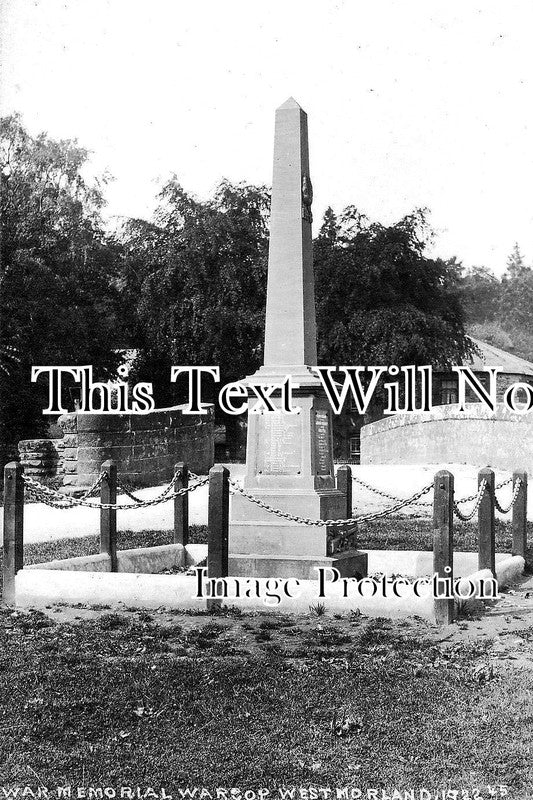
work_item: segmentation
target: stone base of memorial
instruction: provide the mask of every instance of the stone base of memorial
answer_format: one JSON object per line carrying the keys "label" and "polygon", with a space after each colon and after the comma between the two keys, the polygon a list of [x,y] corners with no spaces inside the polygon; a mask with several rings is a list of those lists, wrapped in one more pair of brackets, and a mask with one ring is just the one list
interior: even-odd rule
{"label": "stone base of memorial", "polygon": [[[319,520],[346,519],[346,496],[335,488],[332,455],[331,411],[326,398],[308,373],[305,377],[309,385],[294,394],[294,406],[301,409],[299,414],[275,413],[248,414],[247,467],[243,487],[247,493],[273,509],[304,519]],[[229,544],[229,575],[244,576],[317,579],[317,567],[336,567],[343,577],[365,576],[367,572],[367,555],[351,548],[337,553],[328,552],[331,541],[350,530],[342,526],[311,525],[283,517],[257,504],[244,495],[237,493],[233,496]],[[264,379],[264,367],[259,374],[260,380]],[[248,382],[254,382],[259,377],[254,375]]]}
{"label": "stone base of memorial", "polygon": [[318,567],[329,568],[333,567],[338,570],[340,577],[354,577],[359,579],[367,576],[367,554],[356,550],[344,552],[334,557],[325,557],[282,556],[254,554],[232,554],[229,558],[229,574],[238,577],[252,576],[259,578],[294,578],[298,580],[318,580]]}

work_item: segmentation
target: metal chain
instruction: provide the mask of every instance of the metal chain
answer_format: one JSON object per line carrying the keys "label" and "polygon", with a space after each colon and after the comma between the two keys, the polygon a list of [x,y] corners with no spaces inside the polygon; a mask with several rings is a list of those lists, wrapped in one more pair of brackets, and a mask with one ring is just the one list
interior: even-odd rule
{"label": "metal chain", "polygon": [[[372,492],[387,499],[397,502],[401,502],[402,498],[390,494],[374,487],[353,475],[352,476],[352,480]],[[495,485],[495,490],[502,488],[512,482],[513,478],[511,477]],[[475,494],[456,501],[458,503],[471,502],[477,498],[477,493]],[[433,505],[432,501],[422,501],[424,502],[413,503],[413,505],[424,506],[429,507]]]}
{"label": "metal chain", "polygon": [[[481,487],[485,483],[484,491],[492,493],[490,488],[484,479],[480,485],[478,493],[469,497],[459,500],[454,503],[454,510],[459,519],[463,521],[468,521],[473,518],[479,508],[483,493],[480,494]],[[496,490],[512,483],[513,479],[512,477],[501,482],[494,487],[493,499],[495,507],[500,513],[505,514],[510,512],[517,498],[521,484],[521,480],[519,477],[516,481],[513,488],[513,494],[510,503],[507,507],[502,506],[498,500],[495,493]],[[472,500],[476,501],[475,506],[469,514],[464,514],[458,510],[457,503],[471,502]]]}
{"label": "metal chain", "polygon": [[[138,500],[137,504],[101,503],[87,501],[86,494],[80,498],[64,495],[41,484],[29,476],[23,476],[23,480],[31,494],[37,499],[49,506],[60,509],[81,506],[97,509],[105,509],[122,510],[154,506],[191,492],[204,485],[209,481],[208,476],[199,479],[193,484],[173,492],[172,489],[176,480],[180,476],[181,472],[176,472],[167,487],[157,496],[151,500]],[[99,486],[107,474],[103,472],[99,477]],[[96,485],[90,488],[94,491]]]}
{"label": "metal chain", "polygon": [[[395,502],[402,502],[403,498],[395,496],[374,487],[360,479],[352,475],[352,480],[365,488],[370,491],[386,499],[391,500]],[[413,505],[426,506],[432,506],[432,501],[425,501],[413,503]]]}
{"label": "metal chain", "polygon": [[[463,500],[455,501],[453,505],[455,514],[462,521],[468,521],[473,518],[476,513],[477,512],[482,499],[487,488],[487,482],[484,478],[480,484],[477,494],[472,497]],[[472,499],[476,500],[473,510],[468,514],[464,514],[459,510],[458,503],[462,503],[467,502]]]}
{"label": "metal chain", "polygon": [[[474,494],[456,501],[458,503],[464,503],[473,501],[477,499],[478,493]],[[511,483],[512,483],[513,478],[511,477],[495,485],[495,490],[497,490]]]}
{"label": "metal chain", "polygon": [[[141,498],[139,498],[127,489],[124,485],[117,482],[117,493],[126,495],[128,497],[132,500],[137,504],[139,504],[143,502]],[[173,478],[174,483],[175,478]]]}
{"label": "metal chain", "polygon": [[52,502],[51,495],[46,491],[47,487],[42,486],[32,479],[28,477],[23,477],[24,482],[31,496],[37,501],[58,509],[64,509],[73,507],[73,504],[70,498],[64,495],[54,495],[54,499]]}
{"label": "metal chain", "polygon": [[[93,494],[94,494],[96,490],[100,488],[102,482],[104,477],[104,473],[101,473],[93,485],[79,498],[84,500],[88,498]],[[64,495],[65,498],[69,496]]]}
{"label": "metal chain", "polygon": [[394,513],[404,507],[413,503],[433,488],[433,482],[419,491],[412,496],[388,508],[378,512],[345,519],[339,519],[315,520],[291,514],[282,510],[274,508],[266,503],[262,500],[247,492],[234,481],[230,479],[230,485],[234,492],[238,492],[249,500],[265,510],[287,520],[310,526],[338,526],[347,525],[370,521]]}
{"label": "metal chain", "polygon": [[[59,508],[67,508],[72,507],[72,497],[59,492],[41,484],[30,476],[23,474],[22,479],[27,486],[31,494],[38,499],[41,499],[48,505]],[[93,485],[88,490],[83,493],[79,499],[81,501],[87,500],[101,485],[106,473],[101,473]],[[52,503],[43,498],[53,497],[56,498],[56,503]]]}
{"label": "metal chain", "polygon": [[[60,509],[82,506],[97,509],[123,510],[127,509],[154,506],[191,492],[208,483],[208,475],[202,478],[190,471],[188,476],[197,482],[173,492],[172,490],[178,477],[182,477],[179,469],[161,493],[151,500],[142,501],[118,483],[117,488],[137,504],[99,503],[87,500],[101,485],[103,480],[108,477],[107,472],[102,472],[95,483],[79,498],[63,494],[41,484],[30,476],[23,475],[23,480],[31,494],[37,499],[49,506]],[[383,497],[395,501],[394,505],[380,511],[346,519],[315,520],[291,514],[275,508],[247,492],[234,481],[230,479],[230,484],[234,492],[238,492],[249,500],[265,510],[285,519],[310,526],[326,525],[331,527],[347,525],[374,520],[392,514],[408,505],[431,505],[431,502],[418,502],[422,496],[432,490],[433,482],[407,498],[400,498],[382,491],[353,476],[354,481],[371,491]],[[469,521],[477,512],[488,484],[484,478],[476,494],[454,502],[454,513],[463,521]],[[516,500],[522,481],[518,478],[513,488],[513,495],[508,508],[501,506],[494,492],[494,505],[500,513],[509,513]],[[473,510],[468,514],[462,514],[457,505],[476,500]],[[501,488],[514,480],[510,478],[496,485],[495,489]]]}
{"label": "metal chain", "polygon": [[496,496],[495,491],[493,496],[494,504],[496,508],[500,513],[505,514],[509,513],[514,505],[519,493],[522,482],[518,477],[514,484],[512,497],[510,503],[507,507],[503,507],[498,500]]}

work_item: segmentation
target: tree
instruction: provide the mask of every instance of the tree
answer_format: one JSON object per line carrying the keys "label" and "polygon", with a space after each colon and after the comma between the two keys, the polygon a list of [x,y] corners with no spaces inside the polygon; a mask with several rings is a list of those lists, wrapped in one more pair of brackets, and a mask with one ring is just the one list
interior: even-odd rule
{"label": "tree", "polygon": [[512,251],[508,258],[507,263],[506,273],[505,277],[512,281],[523,276],[524,275],[531,272],[531,268],[525,265],[523,257],[517,242],[515,244]]}
{"label": "tree", "polygon": [[469,331],[470,335],[477,339],[506,351],[513,352],[514,348],[513,338],[509,332],[503,328],[499,322],[491,321],[489,322],[479,323],[469,326]]}
{"label": "tree", "polygon": [[336,222],[330,213],[315,243],[315,269],[319,355],[319,363],[328,364],[392,365],[427,364],[446,366],[459,363],[471,352],[471,345],[466,335],[459,291],[460,265],[454,260],[429,259],[423,254],[431,235],[424,211],[419,210],[388,227],[371,222],[354,207],[348,207]]}
{"label": "tree", "polygon": [[518,245],[516,243],[507,261],[507,269],[502,279],[499,315],[505,328],[522,330],[529,334],[533,331],[533,270],[525,264]]}
{"label": "tree", "polygon": [[464,307],[466,319],[474,336],[530,360],[533,356],[533,269],[526,265],[518,244],[516,244],[508,258],[506,271],[500,281],[485,267],[475,267],[466,271],[460,281],[461,301]]}
{"label": "tree", "polygon": [[0,384],[0,440],[5,454],[14,455],[17,440],[45,433],[48,419],[41,414],[46,404],[46,386],[30,384],[32,365],[92,364],[100,378],[112,375],[119,359],[112,349],[117,334],[114,277],[117,249],[104,234],[99,214],[104,202],[100,184],[82,177],[89,154],[74,141],[56,141],[43,134],[33,137],[26,133],[17,115],[0,119],[1,223],[1,249],[0,288],[2,297],[0,323],[0,354],[2,377]]}
{"label": "tree", "polygon": [[141,349],[133,375],[153,381],[158,404],[176,401],[178,395],[170,382],[170,365],[220,365],[222,382],[239,379],[254,371],[261,363],[266,288],[268,192],[263,188],[222,181],[211,200],[201,202],[186,193],[174,176],[161,191],[154,222],[132,221],[125,230],[123,240],[125,250],[124,291],[128,303],[136,305],[137,311],[133,343]]}
{"label": "tree", "polygon": [[[130,222],[123,237],[126,256],[124,298],[138,309],[134,343],[140,351],[134,379],[154,380],[158,406],[183,400],[169,382],[170,364],[220,364],[222,382],[239,379],[254,371],[261,364],[266,286],[267,237],[266,222],[268,195],[262,188],[222,183],[212,199],[202,203],[187,194],[174,178],[164,187],[155,219],[151,224],[139,220]],[[454,261],[430,260],[423,253],[430,234],[423,212],[416,212],[390,228],[371,222],[354,207],[347,207],[338,218],[329,208],[315,245],[315,268],[319,353],[319,364],[436,364],[443,366],[460,362],[472,350],[464,329],[458,286],[461,266]]]}
{"label": "tree", "polygon": [[460,279],[460,296],[466,319],[470,324],[494,321],[498,315],[502,291],[501,283],[488,268],[480,266],[475,266],[466,271]]}

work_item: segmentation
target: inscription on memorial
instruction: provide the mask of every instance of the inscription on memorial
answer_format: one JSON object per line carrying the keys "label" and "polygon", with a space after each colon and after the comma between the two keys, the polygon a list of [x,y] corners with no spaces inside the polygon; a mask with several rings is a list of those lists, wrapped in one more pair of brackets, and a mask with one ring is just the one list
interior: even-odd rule
{"label": "inscription on memorial", "polygon": [[258,440],[261,444],[257,452],[256,473],[280,475],[295,475],[300,473],[302,467],[301,463],[302,455],[302,424],[301,415],[290,415],[289,414],[265,414],[260,416],[257,421]]}
{"label": "inscription on memorial", "polygon": [[329,425],[328,412],[324,410],[317,410],[315,413],[315,444],[316,466],[316,473],[319,475],[330,474],[330,448]]}

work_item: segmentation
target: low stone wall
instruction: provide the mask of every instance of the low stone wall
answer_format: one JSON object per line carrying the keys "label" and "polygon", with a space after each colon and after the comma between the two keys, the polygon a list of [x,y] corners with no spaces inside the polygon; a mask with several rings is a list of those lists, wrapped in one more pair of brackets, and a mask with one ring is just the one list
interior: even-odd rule
{"label": "low stone wall", "polygon": [[395,415],[364,426],[361,430],[361,464],[465,463],[508,470],[524,469],[533,474],[533,414],[519,415],[501,407],[494,413],[480,403],[469,403],[462,413],[456,405],[437,406],[430,413],[404,414]]}
{"label": "low stone wall", "polygon": [[128,414],[122,415],[107,415],[70,413],[59,418],[58,423],[64,432],[62,458],[65,485],[91,485],[98,476],[103,461],[113,459],[117,462],[119,477],[139,485],[151,485],[171,479],[176,461],[185,461],[193,472],[206,473],[214,463],[214,408],[209,408],[207,415],[184,415],[180,409],[173,411],[159,412],[143,415]]}
{"label": "low stone wall", "polygon": [[88,486],[97,479],[103,460],[114,459],[117,463],[119,477],[135,484],[147,486],[167,481],[172,477],[176,461],[185,461],[192,471],[205,474],[214,463],[214,409],[209,407],[207,415],[183,415],[180,406],[176,411],[160,412],[144,415],[107,415],[70,413],[60,417],[58,423],[64,435],[62,439],[46,439],[24,440],[19,443],[20,460],[26,472],[37,478],[63,476],[63,486]]}

